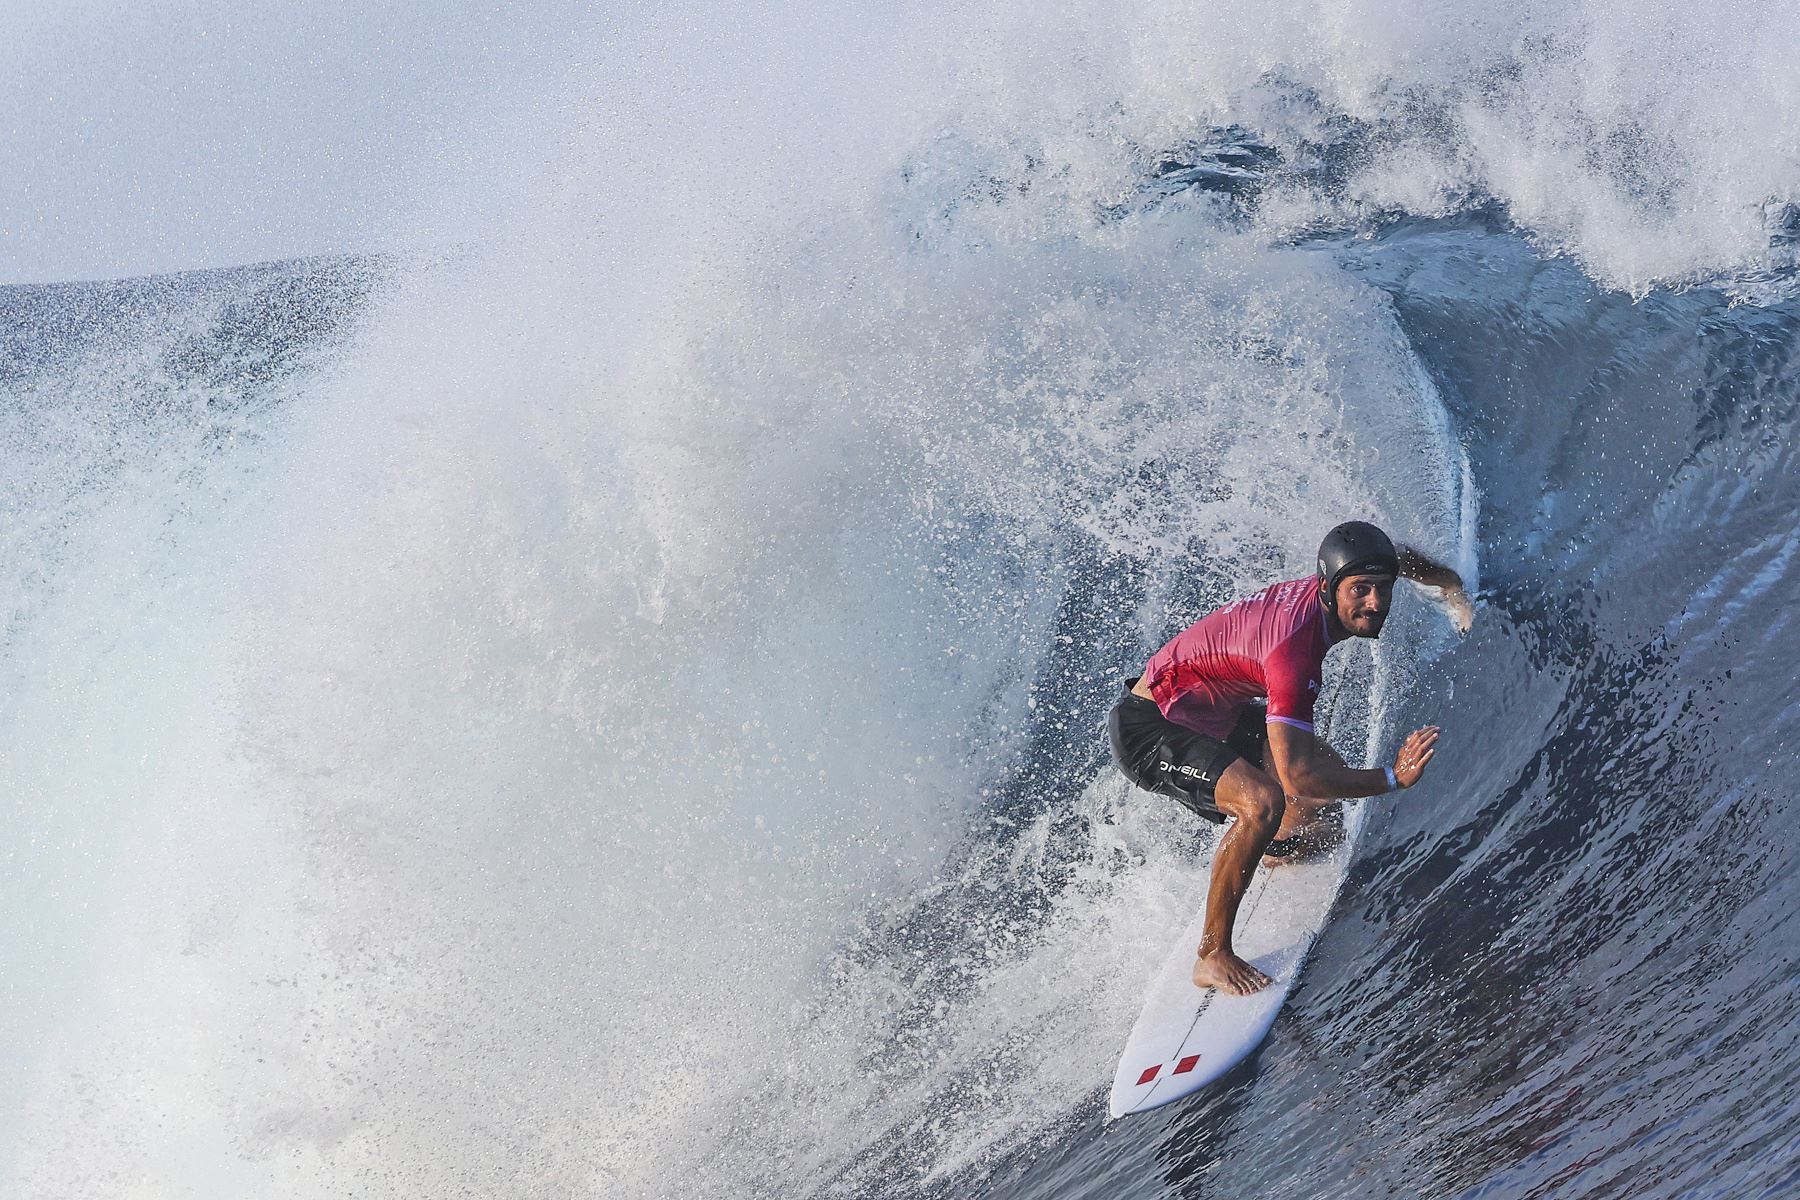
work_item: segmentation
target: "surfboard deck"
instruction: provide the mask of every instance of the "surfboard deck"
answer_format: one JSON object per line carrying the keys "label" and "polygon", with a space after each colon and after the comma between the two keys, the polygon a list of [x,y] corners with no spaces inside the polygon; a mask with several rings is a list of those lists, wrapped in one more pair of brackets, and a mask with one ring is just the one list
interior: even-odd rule
{"label": "surfboard deck", "polygon": [[1197,913],[1170,952],[1152,984],[1141,1013],[1126,1042],[1111,1090],[1109,1106],[1112,1118],[1146,1111],[1188,1096],[1217,1079],[1248,1057],[1261,1043],[1296,980],[1308,950],[1326,920],[1348,867],[1362,819],[1361,805],[1347,806],[1344,842],[1330,855],[1307,862],[1258,869],[1240,906],[1234,937],[1236,951],[1272,978],[1272,984],[1249,996],[1234,996],[1194,986],[1190,977],[1204,922],[1204,893]]}

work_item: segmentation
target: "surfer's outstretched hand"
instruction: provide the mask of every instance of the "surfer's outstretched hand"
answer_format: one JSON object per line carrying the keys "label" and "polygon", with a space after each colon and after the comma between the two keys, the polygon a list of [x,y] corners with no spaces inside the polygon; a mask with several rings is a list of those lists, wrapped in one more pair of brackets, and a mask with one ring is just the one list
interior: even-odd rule
{"label": "surfer's outstretched hand", "polygon": [[1473,601],[1461,587],[1446,590],[1443,600],[1453,625],[1459,634],[1468,634],[1475,616]]}
{"label": "surfer's outstretched hand", "polygon": [[1402,788],[1409,788],[1416,783],[1435,754],[1435,743],[1441,730],[1435,726],[1427,726],[1413,732],[1401,746],[1393,766],[1396,780]]}

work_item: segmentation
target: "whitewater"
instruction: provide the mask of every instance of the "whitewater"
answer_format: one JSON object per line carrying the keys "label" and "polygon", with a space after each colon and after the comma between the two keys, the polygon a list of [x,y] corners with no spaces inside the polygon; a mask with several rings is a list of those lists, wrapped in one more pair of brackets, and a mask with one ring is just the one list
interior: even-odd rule
{"label": "whitewater", "polygon": [[[368,249],[90,281],[0,283],[0,954],[0,1195],[30,1197],[1642,1197],[1800,1196],[1797,821],[1800,342],[1800,107],[1788,5],[1085,4],[1009,8],[671,7],[569,19],[555,48],[409,166]],[[1403,588],[1380,644],[1333,653],[1321,726],[1354,763],[1375,762],[1422,723],[1446,731],[1426,783],[1367,803],[1348,880],[1291,999],[1258,1055],[1191,1102],[1109,1123],[1104,1094],[1147,983],[1203,896],[1214,832],[1111,768],[1102,724],[1121,680],[1182,624],[1273,580],[1306,574],[1322,531],[1354,516],[1455,564],[1480,590],[1474,629],[1458,638],[1425,592]]]}

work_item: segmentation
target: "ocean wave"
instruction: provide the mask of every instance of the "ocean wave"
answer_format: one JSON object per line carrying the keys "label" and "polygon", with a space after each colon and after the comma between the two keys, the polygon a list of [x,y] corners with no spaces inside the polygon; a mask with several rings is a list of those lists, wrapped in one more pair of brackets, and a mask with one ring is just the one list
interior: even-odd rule
{"label": "ocean wave", "polygon": [[[1791,104],[1764,18],[1551,10],[1073,6],[1027,13],[774,13],[766,29],[674,11],[619,30],[584,72],[539,81],[418,205],[423,237],[456,241],[456,255],[280,264],[224,275],[10,290],[1,383],[6,789],[14,798],[4,959],[24,981],[3,1035],[23,1082],[1,1114],[13,1190],[60,1197],[128,1185],[150,1194],[1058,1195],[1741,1194],[1792,1183],[1779,1117],[1794,1076],[1786,867],[1792,494]],[[1307,573],[1318,533],[1345,515],[1370,516],[1480,576],[1484,610],[1465,641],[1412,593],[1387,645],[1342,667],[1331,736],[1360,759],[1427,719],[1449,731],[1430,787],[1374,805],[1344,899],[1266,1050],[1211,1093],[1156,1118],[1103,1127],[1100,1098],[1146,974],[1205,886],[1206,833],[1112,775],[1098,727],[1119,679],[1180,623],[1270,578]]]}

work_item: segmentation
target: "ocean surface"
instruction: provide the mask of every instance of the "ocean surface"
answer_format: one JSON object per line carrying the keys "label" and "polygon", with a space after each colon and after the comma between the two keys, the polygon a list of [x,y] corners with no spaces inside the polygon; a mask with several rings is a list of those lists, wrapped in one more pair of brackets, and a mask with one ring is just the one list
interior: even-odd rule
{"label": "ocean surface", "polygon": [[[1007,17],[775,13],[770,56],[663,26],[610,45],[612,100],[521,107],[535,166],[508,182],[513,221],[426,252],[305,259],[122,281],[0,286],[0,1194],[25,1197],[1086,1197],[1800,1197],[1800,685],[1800,287],[1800,103],[1773,6],[1692,16],[1553,8],[1138,11],[1073,5]],[[1306,574],[1323,530],[1356,516],[1459,566],[1481,594],[1472,632],[1458,638],[1427,593],[1403,586],[1381,643],[1334,651],[1323,726],[1353,763],[1381,761],[1418,724],[1445,730],[1424,783],[1371,801],[1349,877],[1297,988],[1258,1055],[1192,1101],[1109,1123],[1104,1095],[1145,986],[1204,893],[1214,831],[1132,788],[1108,764],[1102,722],[1121,680],[1182,624],[1269,581]]]}

